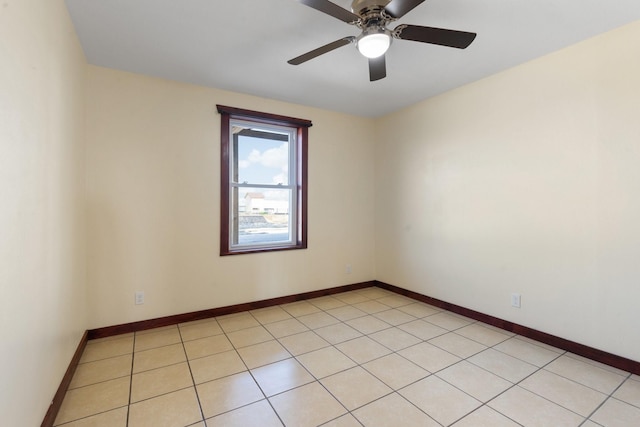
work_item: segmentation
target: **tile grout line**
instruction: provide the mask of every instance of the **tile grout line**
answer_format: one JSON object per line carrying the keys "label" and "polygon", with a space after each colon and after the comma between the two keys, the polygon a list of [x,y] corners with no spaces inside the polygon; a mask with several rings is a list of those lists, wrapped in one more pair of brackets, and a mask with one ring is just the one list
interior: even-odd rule
{"label": "tile grout line", "polygon": [[[240,358],[247,369],[247,371],[250,375],[254,382],[260,390],[269,406],[280,422],[285,426],[284,420],[282,419],[280,415],[275,408],[267,395],[260,384],[255,377],[253,373],[246,363],[242,357],[238,352],[238,357]],[[267,328],[265,328],[263,324],[249,311],[248,313],[271,335],[274,340],[279,343],[279,342]],[[293,357],[288,350],[286,351]],[[235,411],[233,409],[227,412]],[[232,344],[235,349],[235,346],[232,342]],[[257,403],[253,402],[249,404]],[[277,363],[276,361],[272,363]],[[267,366],[268,365],[262,365]]]}
{"label": "tile grout line", "polygon": [[193,386],[194,391],[196,395],[196,398],[198,402],[198,406],[202,420],[206,425],[206,420],[197,386],[196,385],[195,380],[191,366],[190,360],[187,353],[179,324],[176,325],[182,346],[183,352],[184,353]]}
{"label": "tile grout line", "polygon": [[137,333],[133,334],[132,350],[131,365],[131,369],[129,379],[129,392],[127,408],[126,421],[126,427],[128,427],[130,420],[130,414],[132,394],[133,376],[134,370],[134,366],[136,354],[135,347]]}
{"label": "tile grout line", "polygon": [[[630,379],[632,374],[628,372],[628,374],[623,380],[610,394],[606,395],[607,397],[592,411],[581,425],[588,421],[588,420],[593,422],[595,422],[589,419],[602,407],[611,399],[616,399],[613,395],[623,386],[626,381]],[[634,406],[636,405],[631,405]],[[600,423],[595,423],[598,424]]]}

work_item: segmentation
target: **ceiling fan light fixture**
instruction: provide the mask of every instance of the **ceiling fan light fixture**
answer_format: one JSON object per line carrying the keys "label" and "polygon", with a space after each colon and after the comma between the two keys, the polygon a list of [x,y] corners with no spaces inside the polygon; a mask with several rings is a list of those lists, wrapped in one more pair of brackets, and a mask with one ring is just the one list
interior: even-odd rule
{"label": "ceiling fan light fixture", "polygon": [[357,48],[362,55],[368,58],[376,58],[382,56],[388,49],[391,43],[391,37],[385,30],[379,30],[375,32],[363,32],[357,41]]}

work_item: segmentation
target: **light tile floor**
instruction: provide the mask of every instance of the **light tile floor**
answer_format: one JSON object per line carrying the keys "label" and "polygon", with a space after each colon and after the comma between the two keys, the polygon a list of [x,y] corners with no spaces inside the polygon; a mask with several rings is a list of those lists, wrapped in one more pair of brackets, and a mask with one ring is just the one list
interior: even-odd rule
{"label": "light tile floor", "polygon": [[319,426],[497,426],[640,426],[640,377],[377,288],[369,288],[325,297],[88,342],[55,424],[68,427],[148,427]]}

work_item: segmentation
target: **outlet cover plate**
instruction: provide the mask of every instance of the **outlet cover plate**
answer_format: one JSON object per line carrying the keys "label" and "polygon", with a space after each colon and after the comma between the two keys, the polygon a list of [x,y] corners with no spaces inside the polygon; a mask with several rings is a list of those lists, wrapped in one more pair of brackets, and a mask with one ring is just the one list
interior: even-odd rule
{"label": "outlet cover plate", "polygon": [[139,305],[144,304],[144,292],[142,291],[136,291],[135,294],[135,305]]}
{"label": "outlet cover plate", "polygon": [[521,308],[521,295],[517,293],[512,293],[511,296],[511,303],[512,307]]}

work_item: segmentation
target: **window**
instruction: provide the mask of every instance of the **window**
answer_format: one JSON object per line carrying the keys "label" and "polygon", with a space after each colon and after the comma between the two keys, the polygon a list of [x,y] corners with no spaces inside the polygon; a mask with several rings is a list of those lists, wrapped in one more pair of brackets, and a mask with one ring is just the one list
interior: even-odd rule
{"label": "window", "polygon": [[303,249],[307,247],[307,172],[308,128],[312,125],[311,121],[217,105],[218,111],[221,115],[221,234],[220,239],[221,255],[226,255],[292,249]]}

